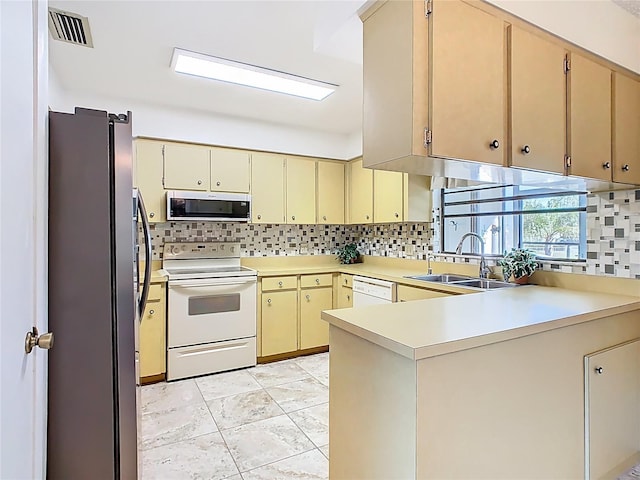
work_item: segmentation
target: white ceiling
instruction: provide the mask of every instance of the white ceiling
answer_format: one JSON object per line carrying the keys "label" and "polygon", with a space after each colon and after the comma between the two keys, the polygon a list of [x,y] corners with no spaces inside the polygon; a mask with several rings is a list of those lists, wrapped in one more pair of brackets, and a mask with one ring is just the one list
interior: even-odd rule
{"label": "white ceiling", "polygon": [[[53,1],[49,5],[88,17],[94,42],[93,49],[50,40],[50,63],[61,86],[69,92],[79,92],[236,116],[342,134],[350,134],[362,128],[362,27],[356,13],[365,0],[225,1]],[[169,68],[173,47],[230,59],[339,85],[339,89],[325,100],[320,102],[177,74]]]}

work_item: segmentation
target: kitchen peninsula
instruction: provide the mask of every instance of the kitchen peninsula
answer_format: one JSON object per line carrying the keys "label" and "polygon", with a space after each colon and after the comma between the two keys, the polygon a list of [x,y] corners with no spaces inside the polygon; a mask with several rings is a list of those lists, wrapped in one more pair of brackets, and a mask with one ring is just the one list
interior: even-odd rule
{"label": "kitchen peninsula", "polygon": [[468,295],[445,297],[355,309],[326,311],[322,316],[330,325],[330,479],[555,478],[601,478],[620,473],[637,461],[640,448],[640,341],[640,304],[635,284],[629,283],[628,295],[580,291],[532,285]]}

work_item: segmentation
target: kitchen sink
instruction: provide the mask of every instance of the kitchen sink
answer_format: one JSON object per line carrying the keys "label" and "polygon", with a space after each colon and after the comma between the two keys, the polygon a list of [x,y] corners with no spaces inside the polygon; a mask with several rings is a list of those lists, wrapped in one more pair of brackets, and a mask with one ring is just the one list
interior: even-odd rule
{"label": "kitchen sink", "polygon": [[409,276],[405,278],[410,278],[425,281],[443,283],[448,283],[461,281],[474,280],[474,278],[467,276],[452,274],[429,274],[427,275]]}
{"label": "kitchen sink", "polygon": [[514,284],[495,280],[482,279],[471,279],[462,281],[448,282],[452,285],[465,286],[486,289],[492,289],[510,287],[514,287],[518,285]]}

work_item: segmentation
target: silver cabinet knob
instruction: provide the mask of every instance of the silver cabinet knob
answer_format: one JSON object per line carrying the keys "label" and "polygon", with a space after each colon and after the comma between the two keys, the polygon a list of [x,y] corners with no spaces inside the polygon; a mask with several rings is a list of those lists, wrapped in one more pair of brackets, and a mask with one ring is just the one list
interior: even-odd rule
{"label": "silver cabinet knob", "polygon": [[220,180],[219,182],[218,180],[216,183],[217,186],[220,186],[221,184]]}
{"label": "silver cabinet knob", "polygon": [[260,214],[256,216],[258,217],[256,218],[261,219],[261,215]]}
{"label": "silver cabinet knob", "polygon": [[525,154],[525,155],[530,153],[531,151],[531,149],[529,145],[525,145],[521,150],[522,153]]}
{"label": "silver cabinet knob", "polygon": [[500,145],[498,140],[497,139],[493,139],[495,140],[491,141],[489,145],[491,149],[498,149]]}
{"label": "silver cabinet knob", "polygon": [[346,284],[348,284],[348,280],[346,277],[344,280],[345,285]]}
{"label": "silver cabinet knob", "polygon": [[278,284],[281,288],[283,286],[283,282],[281,281],[279,281]]}
{"label": "silver cabinet knob", "polygon": [[397,219],[399,216],[399,215],[396,211],[395,216]]}
{"label": "silver cabinet knob", "polygon": [[349,302],[350,298],[350,295],[347,295],[347,299]]}
{"label": "silver cabinet knob", "polygon": [[319,286],[320,282],[320,281],[317,277],[315,280],[316,284],[318,284]]}
{"label": "silver cabinet knob", "polygon": [[198,180],[197,183],[198,185],[202,185],[202,181],[200,180]]}
{"label": "silver cabinet knob", "polygon": [[149,309],[149,315],[154,315],[155,311],[156,310],[151,309],[150,311]]}
{"label": "silver cabinet knob", "polygon": [[609,169],[611,167],[611,163],[610,162],[606,162],[602,164],[603,169]]}
{"label": "silver cabinet knob", "polygon": [[290,217],[293,219],[291,220],[295,220],[295,216]]}
{"label": "silver cabinet knob", "polygon": [[270,297],[269,299],[268,297],[267,302],[270,306],[272,302],[271,298]]}
{"label": "silver cabinet knob", "polygon": [[368,215],[366,215],[366,219],[369,220],[370,216]]}
{"label": "silver cabinet knob", "polygon": [[30,332],[27,332],[25,339],[25,353],[29,354],[35,346],[47,350],[53,348],[54,338],[53,333],[47,333],[39,335],[37,328],[34,326]]}
{"label": "silver cabinet knob", "polygon": [[150,218],[154,218],[155,214],[154,212],[150,212],[149,216]]}
{"label": "silver cabinet knob", "polygon": [[308,293],[305,297],[307,301],[310,301],[310,296]]}
{"label": "silver cabinet knob", "polygon": [[631,169],[630,168],[629,164],[626,164],[622,166],[622,171],[627,172]]}
{"label": "silver cabinet knob", "polygon": [[323,216],[323,220],[326,221],[327,219],[327,217],[325,216]]}
{"label": "silver cabinet knob", "polygon": [[604,370],[602,366],[599,366],[594,368],[595,372],[596,373],[600,375],[604,373]]}

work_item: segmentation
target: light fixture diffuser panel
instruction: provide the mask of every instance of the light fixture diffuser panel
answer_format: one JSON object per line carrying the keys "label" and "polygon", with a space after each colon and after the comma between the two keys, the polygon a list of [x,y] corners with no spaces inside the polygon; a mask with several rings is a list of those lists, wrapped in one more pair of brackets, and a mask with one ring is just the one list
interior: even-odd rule
{"label": "light fixture diffuser panel", "polygon": [[173,54],[171,66],[178,73],[187,74],[240,85],[321,101],[335,91],[338,86],[326,83],[256,66],[241,63],[175,48]]}

